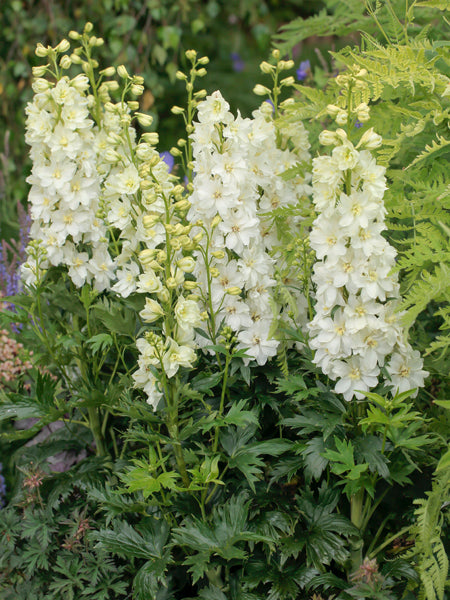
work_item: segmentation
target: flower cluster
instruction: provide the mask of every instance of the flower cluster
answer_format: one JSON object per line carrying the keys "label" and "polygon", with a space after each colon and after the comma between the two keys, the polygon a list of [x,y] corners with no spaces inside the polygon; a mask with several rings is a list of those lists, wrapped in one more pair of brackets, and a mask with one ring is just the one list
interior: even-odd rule
{"label": "flower cluster", "polygon": [[422,370],[422,361],[417,351],[413,351],[400,324],[400,314],[396,312],[399,302],[399,285],[393,270],[396,252],[383,237],[385,210],[383,197],[386,186],[383,167],[379,166],[370,151],[381,144],[381,139],[371,128],[365,132],[355,148],[342,129],[321,132],[320,141],[325,145],[334,146],[330,156],[319,156],[313,160],[313,200],[318,213],[309,238],[318,260],[314,267],[313,281],[316,287],[315,317],[310,324],[310,345],[315,351],[314,362],[333,380],[337,380],[335,390],[349,400],[363,397],[362,393],[377,385],[381,368],[385,366],[388,377],[384,382],[396,392],[422,386],[426,372]]}
{"label": "flower cluster", "polygon": [[[96,138],[96,128],[89,112],[89,81],[86,75],[81,74],[72,79],[64,75],[54,84],[42,78],[36,79],[33,85],[35,93],[33,100],[27,107],[27,124],[26,141],[31,146],[30,153],[33,164],[31,175],[27,180],[31,185],[29,196],[30,211],[33,221],[30,231],[31,239],[39,241],[44,259],[39,266],[43,269],[53,266],[64,265],[68,267],[68,274],[77,287],[92,281],[97,290],[101,291],[107,288],[112,277],[112,260],[109,254],[105,223],[98,217],[101,179],[97,169]],[[22,268],[22,276],[26,283],[31,284],[35,282],[38,275],[31,256]]]}
{"label": "flower cluster", "polygon": [[32,365],[22,344],[15,341],[6,330],[2,329],[0,331],[0,388],[4,387],[4,385],[14,381],[21,375],[32,369]]}
{"label": "flower cluster", "polygon": [[188,219],[194,226],[193,231],[201,240],[194,254],[196,261],[194,273],[199,284],[204,307],[210,316],[208,333],[213,342],[221,324],[228,326],[237,334],[238,349],[246,349],[247,356],[262,365],[277,352],[278,341],[272,338],[273,321],[279,310],[274,304],[274,258],[270,252],[279,241],[276,228],[270,226],[267,216],[280,207],[296,203],[301,196],[310,190],[304,179],[299,178],[288,182],[277,176],[296,164],[300,158],[292,151],[278,149],[276,130],[272,118],[272,107],[267,103],[253,113],[252,119],[233,116],[220,92],[216,91],[198,105],[198,121],[191,136],[194,156],[193,166],[195,175]]}

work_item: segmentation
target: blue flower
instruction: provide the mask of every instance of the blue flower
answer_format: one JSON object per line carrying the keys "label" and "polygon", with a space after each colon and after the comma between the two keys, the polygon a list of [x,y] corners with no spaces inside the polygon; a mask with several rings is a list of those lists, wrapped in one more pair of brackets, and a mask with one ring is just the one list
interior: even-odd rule
{"label": "blue flower", "polygon": [[2,472],[2,463],[0,463],[0,508],[4,507],[5,503],[6,491],[6,485],[5,480],[1,472]]}
{"label": "blue flower", "polygon": [[363,123],[358,120],[355,123],[355,127],[357,128],[361,128],[363,125]]}
{"label": "blue flower", "polygon": [[310,60],[305,60],[300,63],[299,67],[296,71],[297,79],[298,81],[302,81],[306,79],[311,72]]}
{"label": "blue flower", "polygon": [[232,61],[232,67],[235,72],[241,72],[245,70],[245,63],[241,57],[238,52],[234,52],[230,54],[230,57]]}
{"label": "blue flower", "polygon": [[174,165],[174,158],[170,153],[169,151],[164,151],[160,153],[160,155],[161,159],[167,164],[169,168],[168,171],[170,173],[172,172]]}

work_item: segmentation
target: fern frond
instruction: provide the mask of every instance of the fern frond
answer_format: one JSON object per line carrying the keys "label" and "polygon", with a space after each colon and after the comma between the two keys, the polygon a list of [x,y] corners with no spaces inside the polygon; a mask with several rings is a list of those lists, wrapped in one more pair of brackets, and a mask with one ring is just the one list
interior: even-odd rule
{"label": "fern frond", "polygon": [[400,309],[406,311],[403,318],[405,325],[412,325],[420,313],[424,310],[431,300],[439,301],[446,300],[450,297],[450,267],[442,263],[436,267],[433,273],[422,271],[421,278],[415,281],[404,298]]}
{"label": "fern frond", "polygon": [[431,145],[426,145],[424,150],[406,167],[408,169],[419,162],[426,159],[435,159],[437,153],[441,156],[450,153],[450,139],[448,140],[441,136],[437,136],[437,140],[432,141]]}
{"label": "fern frond", "polygon": [[450,492],[450,469],[446,469],[441,474],[437,474],[434,479],[431,492],[427,492],[427,498],[415,500],[417,507],[415,511],[416,522],[411,531],[415,538],[415,547],[407,554],[406,558],[415,558],[422,585],[418,598],[426,600],[443,600],[448,576],[449,562],[442,539],[443,520],[443,510]]}

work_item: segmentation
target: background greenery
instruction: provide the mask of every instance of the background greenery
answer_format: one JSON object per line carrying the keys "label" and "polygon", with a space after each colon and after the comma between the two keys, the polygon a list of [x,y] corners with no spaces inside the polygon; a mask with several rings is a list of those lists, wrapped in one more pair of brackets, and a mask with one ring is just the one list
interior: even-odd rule
{"label": "background greenery", "polygon": [[[447,26],[438,1],[420,2],[404,36],[404,0],[382,3],[377,13],[384,35],[359,0],[312,2],[107,2],[16,1],[2,4],[1,77],[1,112],[3,137],[1,234],[6,238],[19,232],[15,203],[26,199],[27,150],[23,141],[23,111],[30,92],[30,68],[38,63],[33,51],[36,42],[55,44],[89,19],[107,42],[99,53],[104,66],[124,63],[130,72],[143,74],[147,90],[141,109],[154,115],[163,151],[183,133],[169,110],[184,94],[173,73],[184,66],[184,49],[194,47],[211,58],[208,77],[202,81],[208,90],[217,89],[246,115],[260,102],[250,94],[254,83],[262,80],[257,64],[267,56],[272,36],[298,61],[311,58],[315,87],[298,86],[288,120],[304,119],[314,134],[330,124],[315,116],[339,93],[333,77],[323,93],[320,89],[337,70],[365,64],[376,54],[379,68],[366,81],[376,129],[389,142],[378,158],[389,168],[390,190],[386,195],[392,238],[401,252],[402,283],[412,321],[418,316],[413,336],[420,349],[432,349],[426,365],[433,377],[414,402],[405,395],[392,402],[376,396],[364,405],[342,403],[315,367],[308,353],[287,352],[278,365],[255,370],[249,387],[237,367],[228,381],[229,399],[220,426],[220,443],[215,457],[208,448],[212,417],[220,401],[220,377],[208,357],[203,357],[201,368],[186,388],[186,404],[180,408],[180,434],[193,478],[209,499],[203,516],[193,494],[179,489],[163,472],[176,468],[163,417],[156,414],[131,390],[128,377],[113,382],[115,391],[102,396],[116,355],[103,349],[106,362],[96,386],[87,380],[77,396],[49,376],[34,372],[16,381],[2,401],[0,450],[9,506],[0,512],[0,590],[3,598],[114,598],[206,600],[373,599],[447,599],[449,466],[448,335],[439,340],[439,329],[448,321],[449,278],[447,146],[433,147],[433,141],[447,134],[449,113],[448,100],[429,87],[432,79],[448,73]],[[42,294],[45,327],[58,363],[70,367],[77,352],[90,364],[98,360],[83,333],[83,303],[58,270],[53,271]],[[106,312],[98,303],[89,308],[96,335],[114,335],[131,369],[137,360],[132,345],[134,322],[113,330],[136,313],[120,300]],[[106,457],[95,457],[90,432],[76,423],[79,407],[95,407],[110,415]],[[20,336],[55,373],[58,365],[27,329]],[[31,447],[24,443],[39,430],[66,416],[69,423]],[[358,28],[366,33],[360,49],[349,48],[334,56],[316,54],[314,46],[337,47],[360,40]],[[76,457],[73,468],[58,474],[47,461],[63,451]],[[361,490],[365,496],[363,524],[356,531],[351,506]],[[16,431],[13,422],[32,415],[38,421],[31,430]],[[360,563],[361,543],[375,564]],[[385,37],[402,47],[403,56],[389,48]],[[81,320],[77,337],[72,330],[74,314]],[[147,446],[163,448],[164,461]],[[27,322],[26,308],[18,316]]]}

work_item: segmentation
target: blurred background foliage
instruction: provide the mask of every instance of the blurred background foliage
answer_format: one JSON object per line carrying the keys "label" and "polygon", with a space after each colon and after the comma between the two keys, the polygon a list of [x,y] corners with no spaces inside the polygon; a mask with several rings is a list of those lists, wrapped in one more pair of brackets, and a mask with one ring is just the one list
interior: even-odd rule
{"label": "blurred background foliage", "polygon": [[[37,43],[55,45],[72,30],[82,30],[85,22],[92,21],[95,35],[105,38],[105,45],[98,51],[101,66],[125,64],[130,72],[144,77],[146,91],[141,99],[141,110],[155,116],[154,126],[160,134],[160,150],[169,149],[177,140],[181,121],[170,112],[171,106],[184,102],[184,86],[174,78],[176,71],[185,67],[184,50],[193,48],[210,58],[211,63],[204,84],[209,92],[219,88],[235,110],[239,108],[245,117],[261,102],[251,92],[260,77],[259,63],[267,57],[273,36],[280,26],[300,17],[307,17],[318,12],[324,5],[318,0],[8,0],[2,0],[0,10],[0,178],[0,238],[7,239],[18,236],[17,202],[26,202],[28,187],[25,180],[29,169],[28,150],[24,141],[24,109],[31,96],[31,68],[39,62],[33,51]],[[294,56],[299,61],[315,57],[311,44],[308,49],[294,48]]]}

